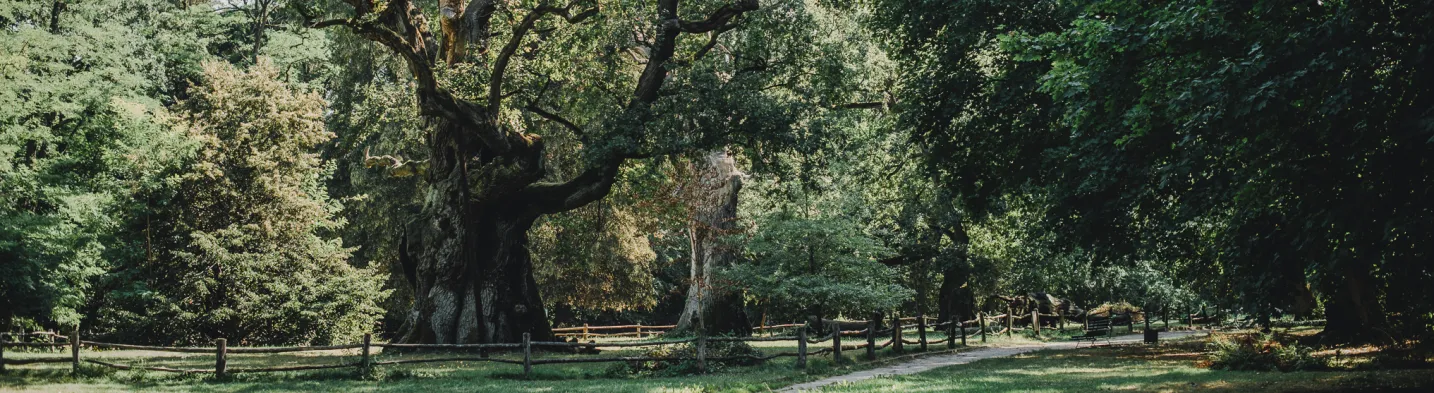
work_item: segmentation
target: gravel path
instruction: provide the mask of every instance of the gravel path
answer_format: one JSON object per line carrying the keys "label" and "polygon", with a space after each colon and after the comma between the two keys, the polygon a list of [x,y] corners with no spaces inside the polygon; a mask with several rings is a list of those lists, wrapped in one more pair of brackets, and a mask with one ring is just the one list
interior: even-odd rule
{"label": "gravel path", "polygon": [[[1046,343],[984,348],[952,354],[919,358],[910,361],[823,379],[806,383],[794,385],[778,390],[783,392],[815,391],[829,385],[850,383],[884,376],[905,375],[922,372],[945,366],[965,364],[978,360],[1010,356],[1038,350],[1053,349],[1076,349],[1076,341],[1057,341]],[[1161,340],[1182,338],[1198,334],[1207,334],[1207,331],[1178,331],[1174,332],[1161,332]],[[1110,340],[1112,344],[1139,343],[1143,338],[1141,334],[1119,335]]]}

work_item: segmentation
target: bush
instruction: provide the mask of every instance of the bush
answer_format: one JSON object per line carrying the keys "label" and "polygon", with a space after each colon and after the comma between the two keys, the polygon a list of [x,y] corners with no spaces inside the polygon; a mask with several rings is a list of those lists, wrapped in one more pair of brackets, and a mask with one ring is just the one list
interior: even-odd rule
{"label": "bush", "polygon": [[1258,335],[1216,340],[1213,344],[1214,349],[1211,358],[1211,368],[1235,371],[1291,371],[1318,370],[1328,368],[1326,359],[1315,357],[1312,348],[1295,344],[1287,345],[1283,344],[1269,335]]}
{"label": "bush", "polygon": [[[678,358],[671,360],[637,361],[614,364],[607,369],[607,375],[640,375],[665,377],[689,375],[698,373],[696,360],[696,343],[687,343],[679,345],[660,347],[644,353],[644,357],[665,358]],[[707,346],[707,366],[710,371],[717,371],[725,367],[758,365],[765,361],[756,358],[764,355],[745,342],[718,342],[708,341]],[[715,358],[738,357],[734,359],[715,360]]]}

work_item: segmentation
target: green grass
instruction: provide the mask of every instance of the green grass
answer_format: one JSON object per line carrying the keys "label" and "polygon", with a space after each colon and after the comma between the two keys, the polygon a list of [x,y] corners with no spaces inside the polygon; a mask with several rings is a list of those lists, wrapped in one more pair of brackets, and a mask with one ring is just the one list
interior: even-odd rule
{"label": "green grass", "polygon": [[[190,392],[280,392],[303,391],[332,392],[419,392],[423,393],[484,391],[543,392],[593,391],[602,392],[757,392],[869,368],[897,356],[916,353],[916,346],[909,344],[903,354],[894,353],[891,348],[879,351],[878,362],[863,361],[864,350],[843,351],[847,361],[835,365],[830,355],[812,357],[806,370],[795,370],[793,358],[779,358],[757,366],[719,368],[706,375],[638,376],[609,372],[615,363],[536,365],[532,380],[523,379],[521,366],[488,362],[434,363],[377,367],[375,375],[362,380],[353,369],[254,374],[239,374],[221,382],[210,375],[186,375],[160,372],[115,370],[90,364],[83,376],[71,376],[69,363],[15,366],[0,377],[0,391],[39,392],[67,391],[78,392],[123,391]],[[141,351],[87,351],[81,356],[125,364],[159,365],[178,368],[213,369],[213,356],[204,354],[177,354]],[[237,368],[348,363],[360,360],[355,351],[329,351],[317,354],[229,355],[228,368]],[[792,342],[760,342],[752,345],[767,353],[796,351]],[[379,354],[374,360],[406,359],[455,356],[450,354]],[[68,353],[6,352],[6,358],[67,357]],[[642,350],[607,350],[600,356],[637,356]],[[1013,340],[992,340],[993,345],[1029,341],[1018,337]],[[522,359],[518,354],[504,353],[493,356],[510,359]],[[829,347],[830,342],[809,346],[809,352]],[[562,354],[540,354],[537,358],[577,356]],[[864,339],[845,338],[844,344],[864,343]],[[945,344],[930,346],[929,351],[945,350]],[[932,332],[927,338],[934,340],[944,337]]]}
{"label": "green grass", "polygon": [[1113,390],[1139,392],[1184,392],[1193,391],[1226,392],[1262,391],[1267,392],[1332,392],[1395,391],[1424,392],[1434,390],[1434,370],[1333,371],[1327,372],[1243,372],[1211,370],[1195,366],[1204,357],[1197,342],[1151,348],[1142,346],[1102,347],[1062,351],[1040,351],[1014,357],[982,360],[965,365],[947,367],[907,376],[872,380],[830,388],[832,392],[1081,392]]}
{"label": "green grass", "polygon": [[[0,375],[0,392],[52,392],[149,391],[162,392],[423,392],[758,392],[870,368],[916,351],[910,344],[904,354],[895,354],[890,348],[880,351],[878,362],[863,361],[864,350],[844,351],[848,361],[835,365],[829,355],[811,358],[806,371],[793,368],[794,358],[780,358],[758,366],[719,368],[706,375],[639,376],[610,372],[611,364],[536,365],[533,380],[522,379],[521,366],[495,363],[436,363],[378,367],[375,375],[361,379],[353,369],[239,375],[220,382],[211,376],[116,370],[92,366],[80,377],[70,375],[68,364],[12,366],[9,373]],[[1269,373],[1212,371],[1194,366],[1203,359],[1197,343],[1174,343],[1151,349],[1139,346],[1039,352],[1008,359],[993,359],[892,379],[883,379],[835,388],[839,391],[861,392],[1014,391],[1078,392],[1100,390],[1167,391],[1211,390],[1216,391],[1321,391],[1434,386],[1434,372],[1426,370]],[[134,351],[86,351],[82,356],[129,364],[138,363],[183,368],[213,368],[213,356],[201,354],[175,354]],[[230,355],[230,368],[344,363],[358,361],[353,351],[331,351],[320,353],[265,355]],[[752,343],[764,353],[794,351],[795,345],[789,342]],[[986,345],[999,346],[1034,342],[1034,338],[1020,334],[1010,339],[992,336]],[[449,356],[445,354],[391,354],[377,354],[376,360],[404,359]],[[65,356],[69,353],[6,352],[6,358]],[[641,350],[605,351],[602,356],[639,356]],[[1057,340],[1076,332],[1069,329],[1063,335],[1047,329],[1044,341]],[[539,359],[578,355],[541,354]],[[973,347],[982,346],[979,337],[968,340]],[[862,343],[865,339],[847,338],[845,344]],[[514,360],[518,355],[509,353],[493,355]],[[944,351],[945,344],[932,346],[931,351]],[[932,341],[943,337],[934,332],[928,336]],[[818,344],[808,350],[830,347]]]}

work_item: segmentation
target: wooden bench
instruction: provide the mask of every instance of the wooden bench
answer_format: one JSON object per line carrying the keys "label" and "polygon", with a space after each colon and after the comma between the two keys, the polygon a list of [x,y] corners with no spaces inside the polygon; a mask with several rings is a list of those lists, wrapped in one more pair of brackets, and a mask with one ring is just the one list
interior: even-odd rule
{"label": "wooden bench", "polygon": [[1110,336],[1112,333],[1112,318],[1102,318],[1104,319],[1095,320],[1088,322],[1082,335],[1072,337],[1072,340],[1076,341],[1077,349],[1082,341],[1088,341],[1093,345],[1099,340],[1103,339],[1110,345]]}

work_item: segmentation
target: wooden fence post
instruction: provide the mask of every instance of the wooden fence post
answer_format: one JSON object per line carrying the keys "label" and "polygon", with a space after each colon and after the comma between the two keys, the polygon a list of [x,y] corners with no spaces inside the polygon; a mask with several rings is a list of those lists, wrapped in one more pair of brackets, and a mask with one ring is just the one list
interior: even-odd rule
{"label": "wooden fence post", "polygon": [[877,330],[880,315],[874,312],[871,318],[868,322],[867,335],[866,357],[868,360],[872,360],[876,359],[875,348],[876,350],[875,341],[875,337]]}
{"label": "wooden fence post", "polygon": [[1008,304],[1007,309],[1006,317],[1007,321],[1007,334],[1008,338],[1013,336],[1013,327],[1014,321],[1013,310],[1012,306]]}
{"label": "wooden fence post", "polygon": [[642,329],[643,326],[639,323],[636,328],[636,335],[638,339],[641,339],[643,334]]}
{"label": "wooden fence post", "polygon": [[797,346],[798,350],[798,354],[796,362],[796,368],[801,369],[805,369],[807,361],[807,332],[808,326],[805,322],[798,330]]}
{"label": "wooden fence post", "polygon": [[841,331],[840,324],[833,321],[832,327],[833,357],[833,362],[839,364],[842,356],[841,351]]}
{"label": "wooden fence post", "polygon": [[219,338],[215,340],[216,347],[215,358],[215,367],[216,377],[220,379],[224,378],[226,376],[227,368],[227,339],[223,338]]}
{"label": "wooden fence post", "polygon": [[[366,333],[363,337],[362,358],[360,369],[362,374],[367,375],[372,372],[371,349],[371,343],[372,333]],[[483,352],[480,348],[480,352]]]}
{"label": "wooden fence post", "polygon": [[901,353],[902,349],[901,338],[901,313],[892,313],[892,350],[896,353]]}
{"label": "wooden fence post", "polygon": [[585,322],[582,329],[582,340],[586,342],[589,338],[589,325]]}
{"label": "wooden fence post", "polygon": [[920,350],[924,352],[927,350],[927,344],[926,327],[924,314],[920,313],[918,315],[918,330],[920,346]]}
{"label": "wooden fence post", "polygon": [[1032,316],[1031,320],[1034,331],[1036,337],[1039,338],[1041,334],[1041,329],[1039,317],[1039,312],[1038,308],[1032,310]]}
{"label": "wooden fence post", "polygon": [[532,367],[531,358],[531,334],[525,331],[522,336],[523,360],[523,371],[525,379],[530,379]]}
{"label": "wooden fence post", "polygon": [[81,343],[78,323],[76,323],[75,327],[71,334],[69,339],[70,343],[72,359],[72,373],[78,375],[80,367],[80,343]]}
{"label": "wooden fence post", "polygon": [[978,321],[979,327],[981,331],[981,338],[983,344],[987,341],[987,325],[985,317],[984,312],[978,312]]}
{"label": "wooden fence post", "polygon": [[706,342],[707,344],[707,338],[705,330],[705,326],[699,323],[698,329],[697,348],[697,367],[699,373],[706,373],[707,369],[706,357],[707,351]]}
{"label": "wooden fence post", "polygon": [[947,337],[947,349],[955,349],[956,332],[960,329],[961,320],[960,322],[961,317],[959,315],[954,317],[954,319],[947,321],[948,324],[946,329]]}
{"label": "wooden fence post", "polygon": [[[963,347],[967,346],[967,335],[964,329],[964,321],[963,316],[957,315],[957,327],[961,340],[961,344]],[[954,337],[952,341],[954,345]]]}

